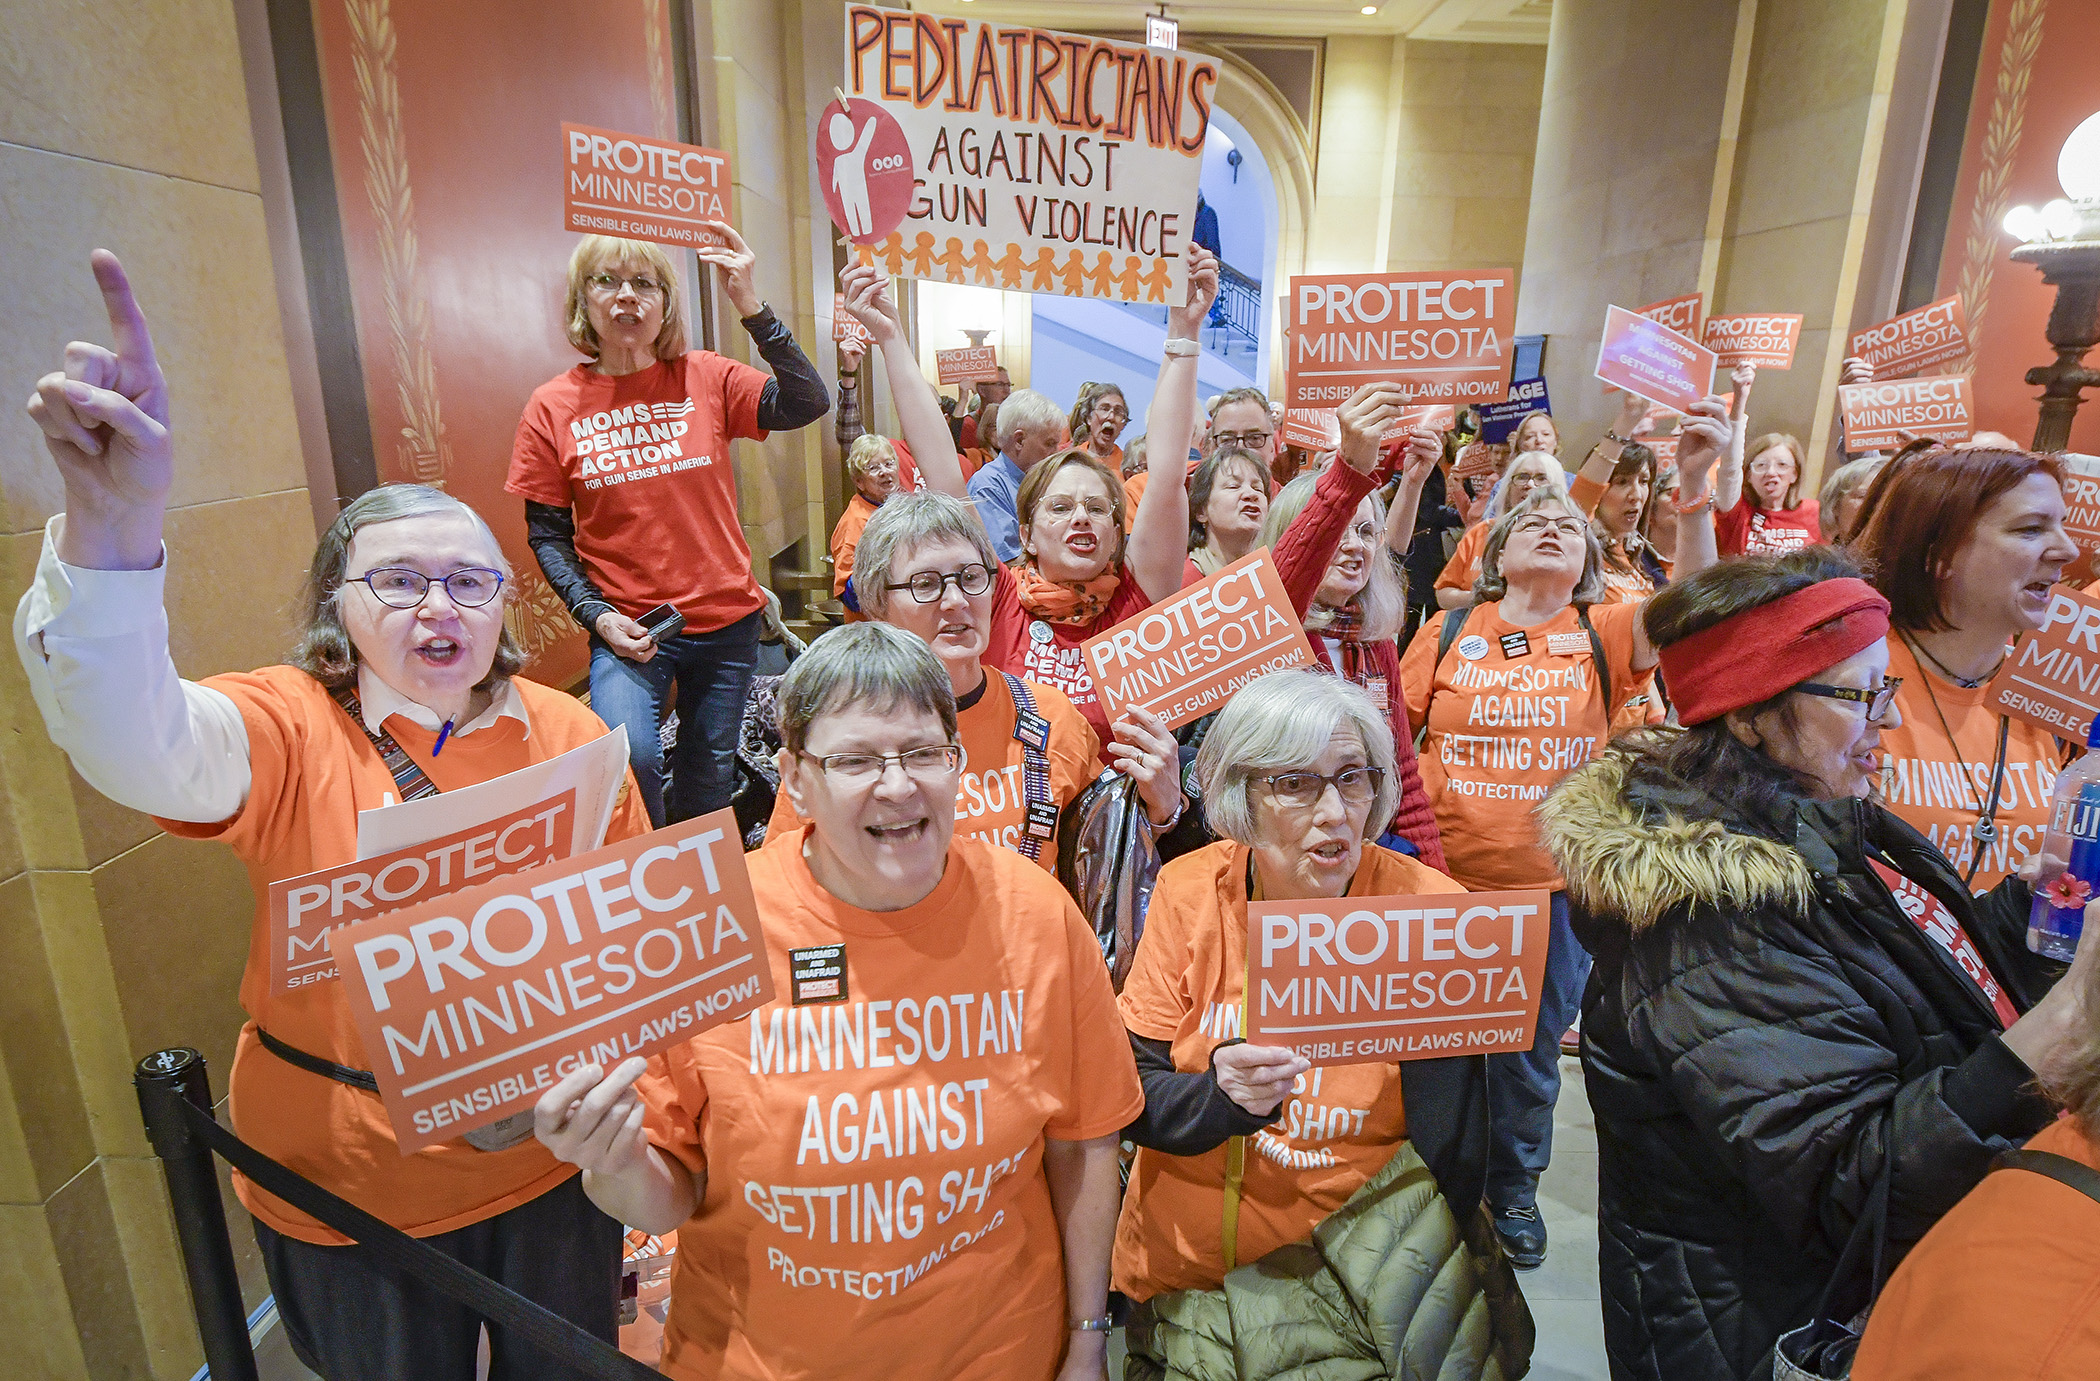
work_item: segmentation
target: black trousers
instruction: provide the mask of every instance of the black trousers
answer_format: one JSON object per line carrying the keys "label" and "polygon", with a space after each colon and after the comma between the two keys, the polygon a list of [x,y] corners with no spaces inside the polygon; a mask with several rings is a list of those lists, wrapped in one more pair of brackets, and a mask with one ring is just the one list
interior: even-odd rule
{"label": "black trousers", "polygon": [[[282,1235],[257,1220],[255,1233],[283,1326],[297,1359],[327,1381],[474,1381],[483,1318],[461,1303],[373,1263],[350,1248],[314,1245]],[[479,1223],[421,1240],[613,1344],[617,1342],[622,1227],[588,1201],[579,1175],[537,1198]],[[490,1381],[558,1381],[576,1375],[492,1325]]]}

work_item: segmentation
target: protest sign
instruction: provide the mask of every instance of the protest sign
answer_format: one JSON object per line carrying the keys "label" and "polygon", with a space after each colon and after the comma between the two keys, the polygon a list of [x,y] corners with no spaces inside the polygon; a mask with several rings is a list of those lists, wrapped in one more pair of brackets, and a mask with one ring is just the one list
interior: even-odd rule
{"label": "protest sign", "polygon": [[425,844],[271,883],[267,897],[271,934],[269,991],[282,994],[338,977],[327,944],[327,933],[337,926],[357,924],[504,875],[566,858],[573,852],[576,790],[572,788]]}
{"label": "protest sign", "polygon": [[[1336,408],[1287,408],[1281,432],[1285,443],[1315,450],[1335,450],[1340,445],[1340,432]],[[1391,419],[1381,433],[1380,444],[1388,444],[1403,437],[1414,428],[1422,427],[1441,432],[1450,430],[1456,424],[1456,408],[1452,403],[1408,405]]]}
{"label": "protest sign", "polygon": [[1298,407],[1335,407],[1365,383],[1406,382],[1415,402],[1490,403],[1507,397],[1510,363],[1506,347],[1515,323],[1516,279],[1513,269],[1500,268],[1423,273],[1387,273],[1292,276],[1287,307],[1286,405]]}
{"label": "protest sign", "polygon": [[724,246],[722,237],[703,228],[703,221],[728,221],[731,204],[730,157],[723,151],[564,122],[561,128],[564,152],[563,210],[566,229],[683,246]]}
{"label": "protest sign", "polygon": [[871,342],[871,338],[865,327],[846,309],[844,293],[835,293],[832,338],[836,343],[855,342],[864,350]]}
{"label": "protest sign", "polygon": [[1481,422],[1480,439],[1495,444],[1506,444],[1524,417],[1533,411],[1552,412],[1546,380],[1539,378],[1512,383],[1507,397],[1504,401],[1481,406],[1479,410]]}
{"label": "protest sign", "polygon": [[1695,338],[1699,335],[1704,294],[1696,293],[1663,300],[1635,309],[1635,314],[1660,323],[1686,336]]}
{"label": "protest sign", "polygon": [[2100,457],[2066,452],[2059,457],[2065,471],[2063,490],[2066,510],[2064,524],[2066,534],[2080,549],[2080,558],[2066,568],[2062,578],[2068,582],[2083,584],[2092,581],[2100,571]]}
{"label": "protest sign", "polygon": [[1925,370],[1965,360],[1970,352],[1963,301],[1955,294],[1853,334],[1850,353],[1867,361],[1873,367],[1875,380],[1890,380],[1918,374]]}
{"label": "protest sign", "polygon": [[1803,317],[1799,314],[1709,316],[1700,335],[1702,344],[1716,353],[1718,365],[1724,369],[1748,363],[1760,369],[1789,370],[1797,347]]}
{"label": "protest sign", "polygon": [[330,949],[403,1155],[531,1107],[546,1089],[579,1067],[650,1055],[762,1005],[773,997],[771,969],[732,811],[725,810],[330,933]]}
{"label": "protest sign", "polygon": [[939,383],[943,385],[997,379],[998,365],[995,347],[981,346],[934,351]]}
{"label": "protest sign", "polygon": [[1609,305],[1595,375],[1602,381],[1683,413],[1711,391],[1715,362],[1715,353],[1682,333],[1650,318]]}
{"label": "protest sign", "polygon": [[1255,677],[1268,672],[1314,665],[1313,653],[1266,547],[1083,643],[1082,656],[1095,681],[1110,721],[1133,704],[1160,715],[1170,729],[1218,708],[1234,692]]}
{"label": "protest sign", "polygon": [[1636,437],[1635,442],[1649,448],[1655,458],[1655,465],[1658,473],[1675,465],[1680,438],[1675,435],[1660,436],[1651,434]]}
{"label": "protest sign", "polygon": [[1251,1044],[1288,1048],[1318,1065],[1407,1060],[1478,1052],[1528,1049],[1534,1041],[1550,926],[1550,894],[1544,891],[1437,893],[1398,897],[1249,901],[1246,1039]]}
{"label": "protest sign", "polygon": [[624,726],[567,752],[483,783],[358,813],[358,859],[370,859],[453,834],[461,829],[506,817],[520,801],[545,801],[572,787],[577,791],[574,827],[563,856],[595,849],[602,843],[612,809],[625,782],[630,755]]}
{"label": "protest sign", "polygon": [[865,97],[894,117],[905,135],[918,186],[904,225],[862,250],[862,262],[880,261],[892,274],[1021,290],[1172,304],[1185,300],[1186,260],[1204,145],[1219,76],[1219,64],[1198,54],[1149,50],[1133,42],[855,4],[845,7],[845,91],[857,113]]}
{"label": "protest sign", "polygon": [[2021,718],[2073,743],[2083,745],[2096,713],[2100,713],[2100,601],[2060,583],[2050,591],[2050,604],[2040,630],[2023,636],[1990,684],[1985,703],[1993,711]]}
{"label": "protest sign", "polygon": [[818,179],[831,221],[855,244],[871,245],[896,232],[908,213],[916,190],[916,175],[909,141],[894,116],[875,101],[841,103],[835,99],[819,112],[815,150]]}
{"label": "protest sign", "polygon": [[1838,392],[1847,451],[1897,450],[1913,436],[1952,441],[1966,439],[1974,430],[1974,394],[1968,375],[1943,375],[1854,385],[1841,385]]}

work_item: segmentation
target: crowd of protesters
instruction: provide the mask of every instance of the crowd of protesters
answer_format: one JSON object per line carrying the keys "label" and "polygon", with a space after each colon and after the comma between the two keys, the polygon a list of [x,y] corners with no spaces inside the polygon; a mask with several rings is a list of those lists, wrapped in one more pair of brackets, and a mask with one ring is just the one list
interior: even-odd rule
{"label": "crowd of protesters", "polygon": [[[229,1109],[239,1135],[311,1180],[613,1342],[622,1225],[678,1237],[662,1369],[677,1377],[1103,1378],[1120,1327],[1129,1378],[1522,1376],[1536,1335],[1518,1278],[1550,1251],[1539,1209],[1566,1041],[1576,1042],[1596,1123],[1602,1324],[1614,1377],[1652,1381],[1783,1376],[1804,1336],[1867,1316],[1855,1378],[2100,1375],[2100,1248],[2073,1174],[1989,1173],[2022,1144],[2100,1172],[2100,940],[2064,970],[2024,940],[2054,776],[2079,749],[1995,710],[1985,687],[2081,553],[2066,537],[2063,462],[1992,436],[1835,463],[1817,498],[1797,435],[1752,426],[1753,370],[1679,417],[1667,452],[1635,397],[1579,459],[1544,411],[1521,418],[1486,484],[1473,484],[1453,437],[1421,427],[1387,438],[1408,390],[1369,384],[1340,407],[1331,455],[1280,445],[1280,411],[1252,388],[1200,399],[1197,342],[1219,288],[1216,257],[1192,247],[1145,418],[1109,383],[1064,403],[999,377],[956,409],[926,379],[884,273],[847,269],[839,298],[883,358],[897,434],[861,436],[842,457],[851,495],[829,548],[847,624],[802,643],[750,572],[729,445],[825,417],[826,384],[753,285],[754,252],[725,224],[710,264],[769,373],[690,346],[671,258],[647,243],[585,236],[567,268],[564,324],[583,361],[525,400],[507,479],[542,573],[590,638],[589,703],[532,682],[502,616],[513,572],[482,514],[438,489],[389,484],[351,501],[316,547],[288,664],[184,682],[170,661],[164,594],[166,508],[176,469],[169,397],[122,266],[95,252],[114,348],[75,342],[29,401],[66,491],[16,619],[17,647],[49,732],[88,784],[182,836],[226,841],[264,898],[274,883],[356,858],[359,811],[498,778],[625,725],[632,766],[609,842],[758,798],[747,867],[777,973],[775,1003],[651,1058],[577,1069],[514,1123],[403,1155],[339,983],[274,993],[252,947]],[[1241,1038],[1249,901],[1524,889],[1551,894],[1544,986],[1528,1048],[1326,1068]],[[293,1350],[329,1381],[474,1377],[481,1318],[354,1251],[330,1228],[237,1179]],[[1263,548],[1311,642],[1313,666],[1259,677],[1191,727],[1107,703],[1079,652],[1086,640]],[[843,945],[854,1017],[917,1037],[996,1027],[936,1073],[848,1055],[763,1064],[759,1029],[819,1031],[786,977],[790,953]],[[1113,963],[1068,828],[1109,798],[1125,801],[1143,926]],[[587,419],[601,413],[683,421],[696,464],[597,484]],[[1568,689],[1552,729],[1497,708],[1485,662]],[[567,1375],[491,1326],[488,1376]]]}

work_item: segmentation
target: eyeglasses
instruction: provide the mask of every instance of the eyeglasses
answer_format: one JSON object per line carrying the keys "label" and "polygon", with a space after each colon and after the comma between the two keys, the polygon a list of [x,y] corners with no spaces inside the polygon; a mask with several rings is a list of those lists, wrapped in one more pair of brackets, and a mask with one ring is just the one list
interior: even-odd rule
{"label": "eyeglasses", "polygon": [[624,277],[606,273],[592,274],[585,280],[591,289],[605,296],[616,296],[623,284],[631,288],[638,296],[646,298],[665,292],[664,286],[647,275]]}
{"label": "eyeglasses", "polygon": [[908,777],[921,783],[934,782],[961,769],[965,752],[959,744],[943,744],[919,747],[894,754],[835,754],[821,756],[802,754],[818,765],[835,784],[847,787],[866,787],[874,785],[884,776],[890,763],[897,763]]}
{"label": "eyeglasses", "polygon": [[1519,520],[1513,525],[1512,532],[1533,535],[1550,530],[1563,537],[1578,538],[1586,531],[1588,524],[1582,520],[1570,518],[1552,520],[1531,516]]}
{"label": "eyeglasses", "polygon": [[361,576],[352,577],[345,583],[362,583],[384,604],[395,609],[414,609],[423,603],[432,584],[442,584],[451,602],[458,606],[470,608],[484,606],[496,598],[505,580],[502,572],[485,568],[462,568],[440,578],[433,578],[411,568],[387,567],[373,569]]}
{"label": "eyeglasses", "polygon": [[1250,450],[1261,450],[1270,444],[1273,432],[1258,430],[1250,430],[1236,433],[1226,432],[1211,432],[1211,440],[1215,447],[1237,447]]}
{"label": "eyeglasses", "polygon": [[1118,403],[1105,403],[1096,405],[1092,410],[1092,415],[1099,417],[1126,419],[1130,416],[1125,405]]}
{"label": "eyeglasses", "polygon": [[885,584],[883,588],[891,592],[908,590],[916,602],[924,604],[941,600],[949,583],[953,582],[958,591],[966,597],[984,594],[993,584],[993,572],[983,563],[972,562],[952,572],[942,573],[927,571],[917,572],[906,582]]}
{"label": "eyeglasses", "polygon": [[1038,507],[1052,518],[1059,521],[1070,520],[1081,507],[1089,517],[1100,522],[1107,522],[1114,516],[1112,503],[1100,500],[1090,500],[1081,505],[1068,498],[1056,497],[1041,502]]}
{"label": "eyeglasses", "polygon": [[1867,689],[1843,687],[1817,683],[1801,683],[1791,688],[1796,691],[1822,697],[1867,705],[1866,719],[1870,722],[1879,721],[1885,717],[1902,683],[1902,677],[1889,677],[1878,687]]}
{"label": "eyeglasses", "polygon": [[1307,771],[1281,773],[1261,778],[1273,797],[1291,806],[1307,808],[1317,805],[1327,786],[1332,785],[1344,803],[1358,805],[1372,802],[1386,775],[1382,769],[1356,765],[1330,776]]}

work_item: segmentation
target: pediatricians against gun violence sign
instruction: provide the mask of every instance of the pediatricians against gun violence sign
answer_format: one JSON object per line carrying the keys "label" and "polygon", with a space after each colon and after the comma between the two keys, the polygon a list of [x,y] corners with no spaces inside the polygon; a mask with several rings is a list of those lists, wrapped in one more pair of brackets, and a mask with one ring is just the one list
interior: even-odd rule
{"label": "pediatricians against gun violence sign", "polygon": [[773,995],[771,969],[732,811],[725,810],[329,934],[332,954],[403,1155],[530,1108],[549,1087],[582,1066],[650,1055],[765,1004]]}
{"label": "pediatricians against gun violence sign", "polygon": [[1286,405],[1297,408],[1336,407],[1366,383],[1397,382],[1408,384],[1413,402],[1493,403],[1509,394],[1509,342],[1515,320],[1516,278],[1511,268],[1427,272],[1293,276],[1286,300]]}
{"label": "pediatricians against gun violence sign", "polygon": [[1200,55],[1154,50],[1127,41],[852,4],[845,10],[844,91],[856,111],[864,100],[877,104],[903,127],[918,190],[901,228],[859,253],[894,274],[1011,289],[1176,304],[1185,299],[1186,253],[1219,67]]}
{"label": "pediatricians against gun violence sign", "polygon": [[1318,1065],[1408,1060],[1460,1054],[1528,1049],[1534,1041],[1549,934],[1550,894],[1541,890],[1367,898],[1249,901],[1245,1038],[1252,1044],[1286,1048]]}

